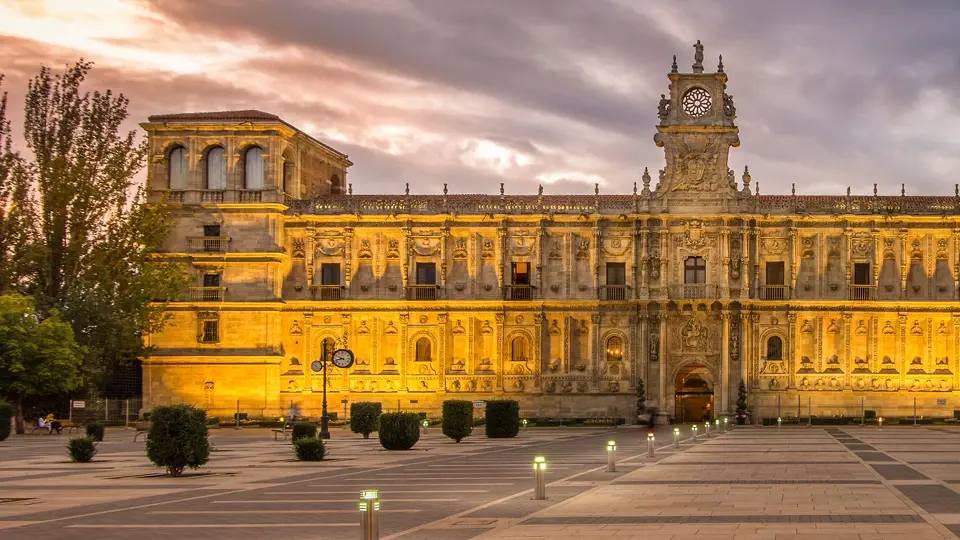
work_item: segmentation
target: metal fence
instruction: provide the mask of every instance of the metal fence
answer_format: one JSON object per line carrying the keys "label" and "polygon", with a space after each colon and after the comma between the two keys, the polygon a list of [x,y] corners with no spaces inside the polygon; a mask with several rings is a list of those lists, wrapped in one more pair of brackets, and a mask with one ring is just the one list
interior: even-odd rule
{"label": "metal fence", "polygon": [[878,423],[878,418],[885,418],[884,423],[901,424],[921,424],[936,421],[960,421],[960,401],[944,397],[928,396],[920,396],[893,403],[887,400],[863,397],[857,402],[838,403],[834,401],[818,401],[816,397],[795,396],[774,401],[765,399],[762,403],[755,402],[751,404],[749,412],[752,423],[775,423],[779,417],[783,424],[817,424]]}
{"label": "metal fence", "polygon": [[142,404],[142,398],[136,397],[127,399],[108,398],[78,399],[70,400],[68,419],[77,424],[86,424],[94,422],[104,423],[104,425],[125,426],[137,420]]}

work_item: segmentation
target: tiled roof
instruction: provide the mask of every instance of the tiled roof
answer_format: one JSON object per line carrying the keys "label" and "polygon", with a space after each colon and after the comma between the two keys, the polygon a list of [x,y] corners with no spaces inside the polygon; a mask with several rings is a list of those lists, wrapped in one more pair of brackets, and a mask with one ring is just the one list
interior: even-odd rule
{"label": "tiled roof", "polygon": [[148,117],[149,122],[184,121],[236,121],[255,120],[280,121],[279,117],[273,114],[257,110],[234,110],[232,111],[224,111],[181,113],[154,115]]}

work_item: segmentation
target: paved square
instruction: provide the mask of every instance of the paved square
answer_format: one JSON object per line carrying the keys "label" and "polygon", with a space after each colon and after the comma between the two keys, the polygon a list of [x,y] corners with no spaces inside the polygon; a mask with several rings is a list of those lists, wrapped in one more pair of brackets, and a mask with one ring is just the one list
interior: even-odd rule
{"label": "paved square", "polygon": [[[377,442],[337,431],[329,445],[331,460],[313,464],[293,461],[289,443],[273,441],[269,430],[212,430],[215,451],[208,466],[181,479],[165,478],[144,459],[142,442],[133,443],[129,432],[111,430],[94,464],[70,464],[62,450],[66,439],[46,436],[16,437],[0,444],[0,528],[4,539],[135,538],[139,540],[208,538],[234,540],[264,537],[338,539],[359,537],[358,493],[371,487],[381,491],[381,539],[425,540],[598,538],[750,540],[817,539],[955,539],[960,531],[960,430],[918,427],[770,428],[744,427],[691,444],[688,427],[681,427],[685,439],[680,449],[672,448],[672,427],[657,429],[657,456],[646,458],[646,430],[633,427],[616,429],[532,429],[511,440],[487,440],[479,433],[457,445],[433,429],[411,452],[384,452]],[[532,500],[532,458],[540,454],[548,460],[546,501]],[[618,472],[606,473],[605,441],[618,441]]]}

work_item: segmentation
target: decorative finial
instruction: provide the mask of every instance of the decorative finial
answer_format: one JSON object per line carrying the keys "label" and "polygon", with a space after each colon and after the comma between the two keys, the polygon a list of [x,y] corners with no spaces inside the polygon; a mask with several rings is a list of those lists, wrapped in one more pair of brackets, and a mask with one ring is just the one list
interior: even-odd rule
{"label": "decorative finial", "polygon": [[851,188],[852,187],[848,186],[846,192],[846,196],[849,197],[851,196]]}
{"label": "decorative finial", "polygon": [[443,186],[443,194],[445,197],[448,193],[447,183],[444,183]]}
{"label": "decorative finial", "polygon": [[873,193],[875,197],[878,195],[878,190],[877,185],[878,184],[874,183],[873,188]]}
{"label": "decorative finial", "polygon": [[646,196],[650,194],[650,189],[651,177],[649,171],[647,167],[645,167],[644,172],[642,176],[643,189],[642,194]]}
{"label": "decorative finial", "polygon": [[955,195],[956,197],[960,197],[960,184],[955,184]]}
{"label": "decorative finial", "polygon": [[717,70],[718,73],[722,73],[724,72],[724,68],[722,60],[722,55],[719,55],[719,62]]}
{"label": "decorative finial", "polygon": [[599,183],[595,183],[595,195],[599,195]]}
{"label": "decorative finial", "polygon": [[500,194],[502,197],[505,193],[504,187],[504,183],[501,182],[500,185]]}
{"label": "decorative finial", "polygon": [[409,196],[410,192],[409,185],[409,183],[406,183],[405,186],[405,195]]}
{"label": "decorative finial", "polygon": [[751,180],[751,177],[749,173],[748,166],[745,166],[743,176],[742,174],[743,190],[745,193],[750,194],[751,192],[750,184]]}
{"label": "decorative finial", "polygon": [[353,195],[352,183],[348,183],[348,193],[349,195]]}
{"label": "decorative finial", "polygon": [[678,73],[678,68],[677,59],[676,55],[673,55],[673,60],[671,68],[671,73]]}
{"label": "decorative finial", "polygon": [[791,195],[795,196],[796,194],[795,187],[795,183],[792,183],[791,186]]}
{"label": "decorative finial", "polygon": [[905,196],[905,184],[902,183],[901,186],[901,196]]}
{"label": "decorative finial", "polygon": [[542,196],[543,194],[543,187],[541,183],[538,188],[538,196]]}
{"label": "decorative finial", "polygon": [[697,40],[696,44],[693,45],[695,52],[694,63],[692,67],[695,74],[699,74],[703,72],[704,46],[702,45],[700,40]]}
{"label": "decorative finial", "polygon": [[756,185],[755,191],[757,196],[760,196],[760,191],[759,182],[758,182],[754,185]]}

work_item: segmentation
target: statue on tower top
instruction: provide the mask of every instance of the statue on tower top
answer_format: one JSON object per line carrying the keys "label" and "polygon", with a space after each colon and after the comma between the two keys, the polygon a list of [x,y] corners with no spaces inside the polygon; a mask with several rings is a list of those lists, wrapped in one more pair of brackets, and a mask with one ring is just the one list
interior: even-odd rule
{"label": "statue on tower top", "polygon": [[699,39],[693,46],[695,48],[695,52],[693,68],[694,73],[703,73],[704,47]]}

